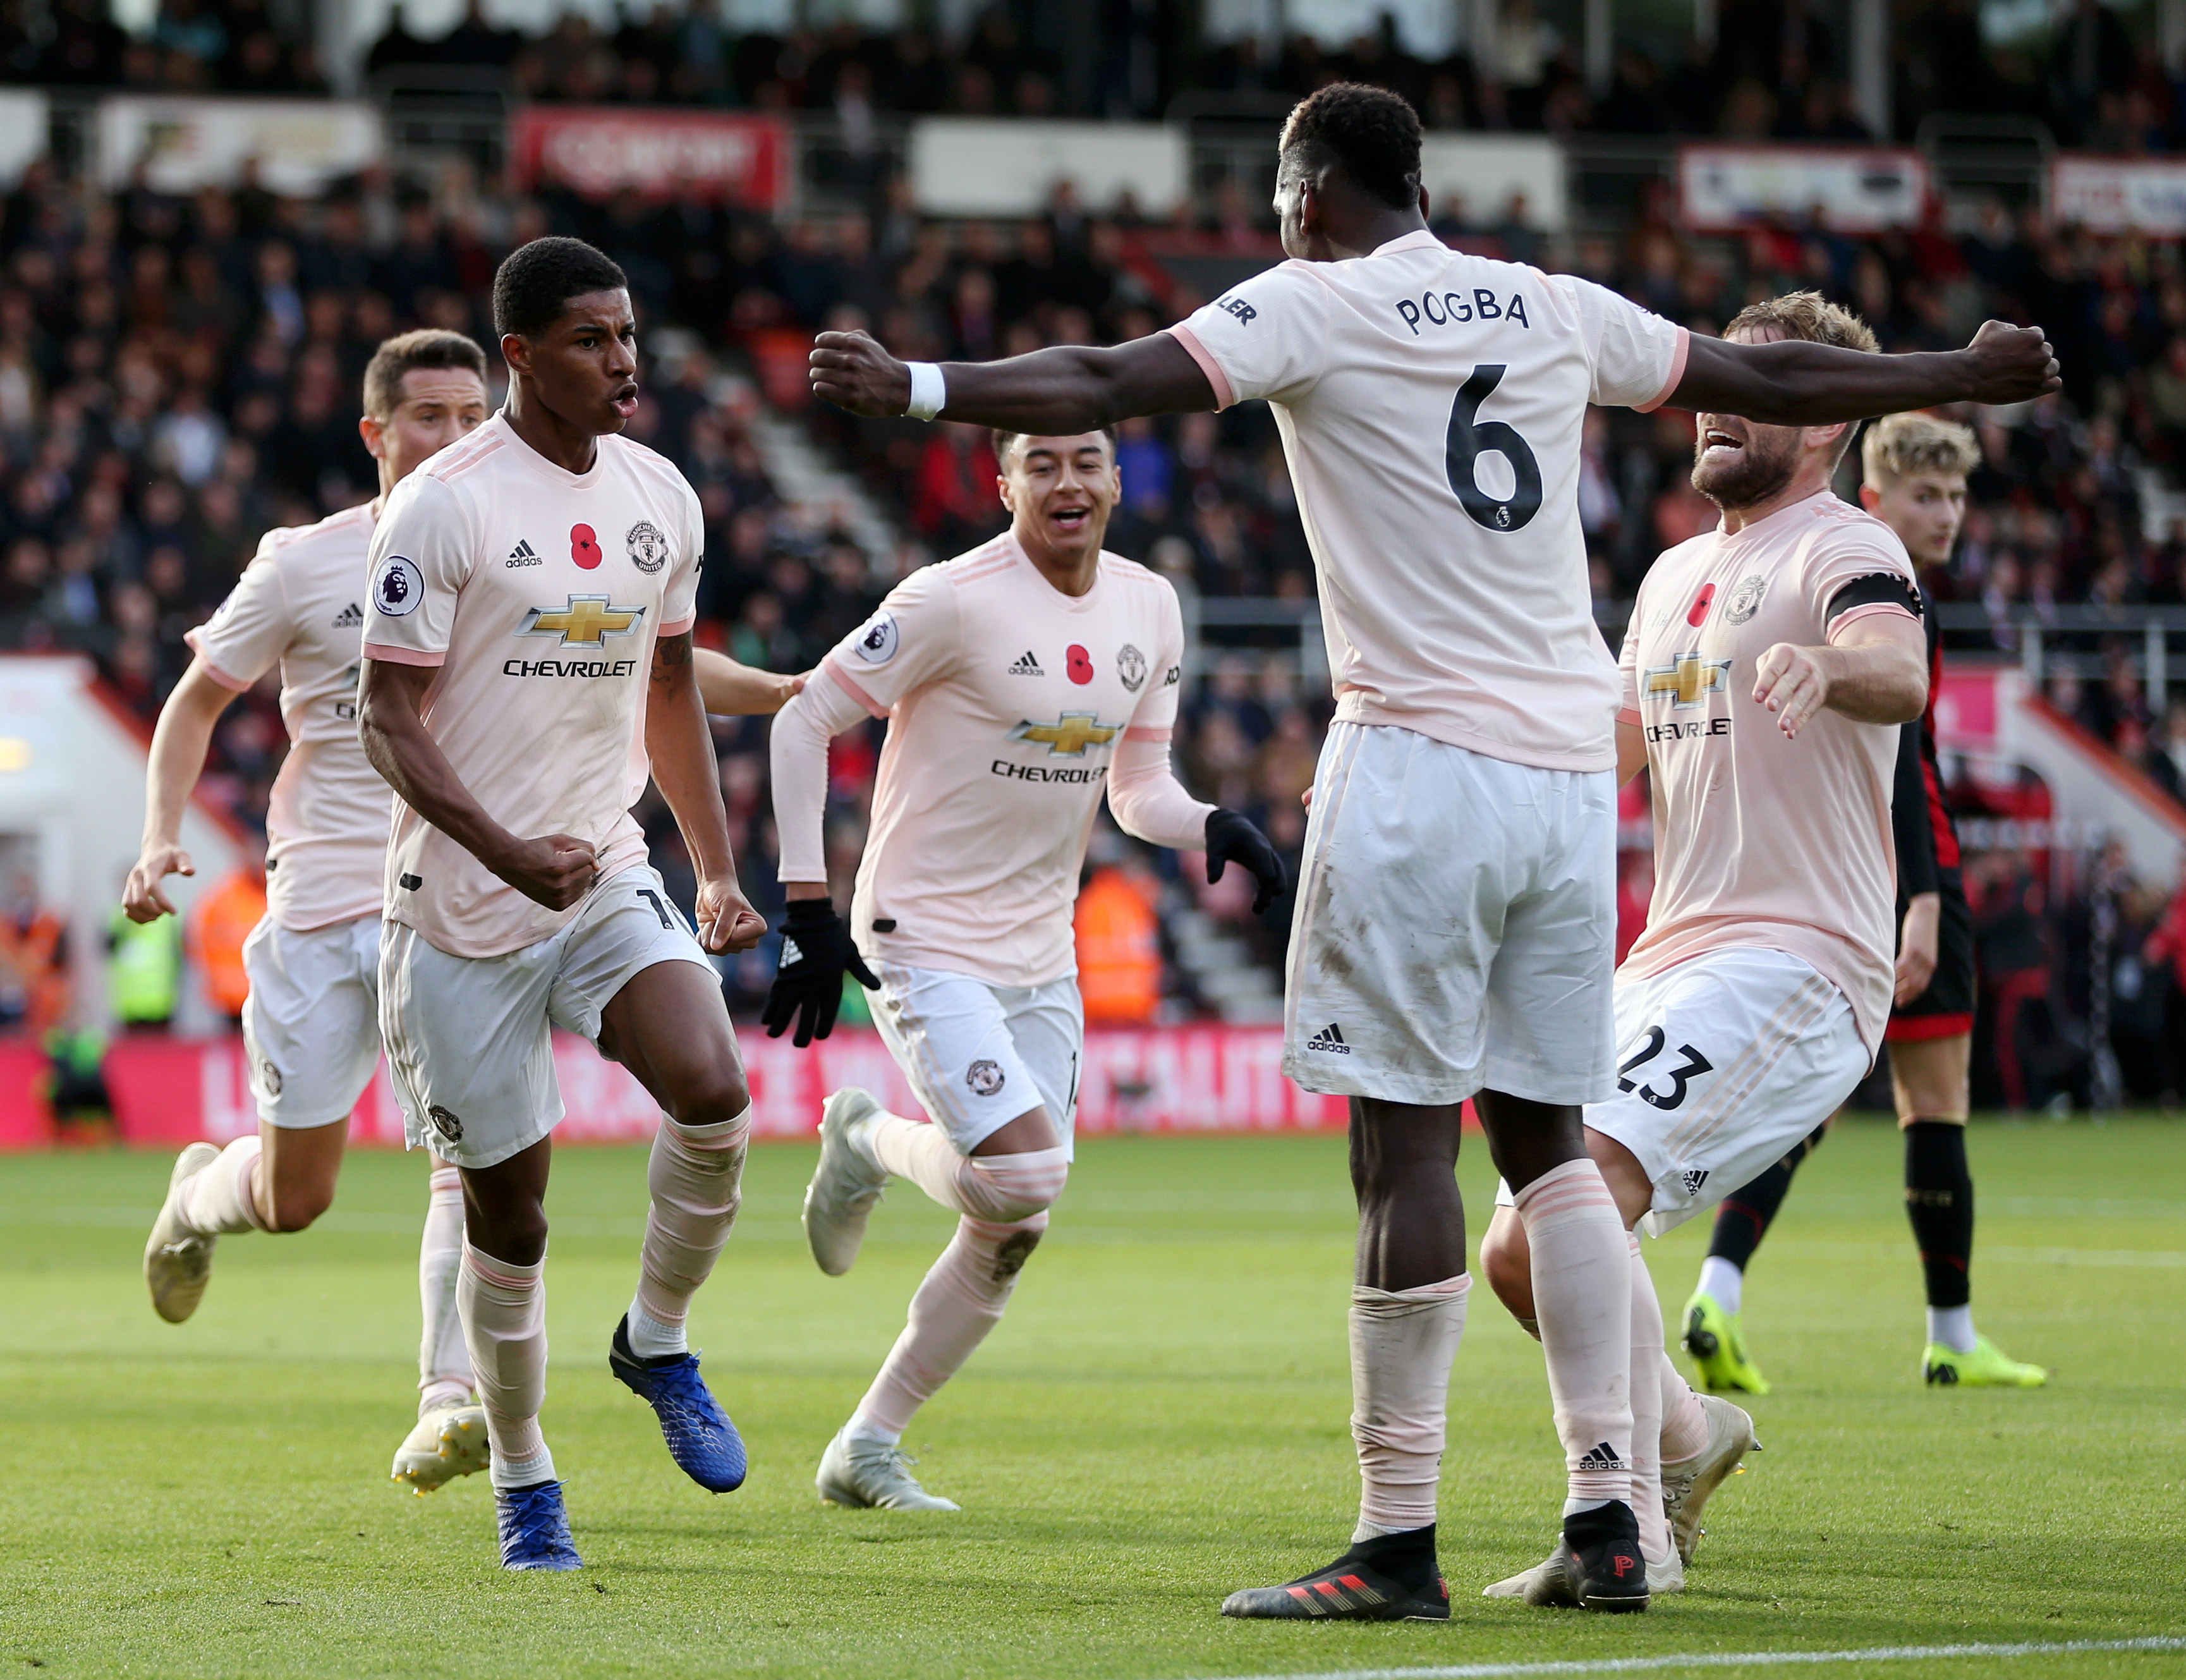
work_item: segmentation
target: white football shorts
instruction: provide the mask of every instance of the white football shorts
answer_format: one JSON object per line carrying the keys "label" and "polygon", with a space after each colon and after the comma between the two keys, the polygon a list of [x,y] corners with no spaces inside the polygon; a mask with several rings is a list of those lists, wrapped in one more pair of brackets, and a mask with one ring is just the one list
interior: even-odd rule
{"label": "white football shorts", "polygon": [[[1639,1228],[1656,1237],[1715,1205],[1782,1157],[1836,1112],[1869,1072],[1874,1059],[1859,1037],[1851,1005],[1839,989],[1799,958],[1769,948],[1735,948],[1707,952],[1645,979],[1620,977],[1616,990],[1619,1062],[1615,1097],[1587,1108],[1584,1124],[1623,1144],[1642,1165],[1653,1187],[1653,1200]],[[1507,1186],[1499,1186],[1498,1205],[1511,1205]]]}
{"label": "white football shorts", "polygon": [[406,924],[387,922],[380,954],[381,1026],[409,1148],[423,1147],[457,1166],[477,1170],[506,1160],[547,1135],[565,1113],[552,1061],[551,1028],[557,1025],[597,1041],[603,1010],[634,975],[660,962],[687,961],[715,975],[706,954],[652,868],[640,864],[596,885],[570,923],[545,940],[496,958],[466,958],[440,951]]}
{"label": "white football shorts", "polygon": [[1544,1103],[1578,1104],[1606,1096],[1614,1065],[1611,991],[1615,944],[1615,789],[1612,773],[1552,771],[1488,757],[1402,728],[1339,722],[1331,727],[1319,762],[1289,953],[1284,1071],[1304,1090],[1424,1104],[1455,1104],[1483,1087]]}
{"label": "white football shorts", "polygon": [[250,986],[242,1020],[253,1095],[261,1121],[276,1127],[300,1130],[347,1120],[369,1082],[380,1052],[378,966],[381,938],[380,918],[373,914],[303,931],[284,928],[269,916],[261,920],[245,942],[242,956]]}
{"label": "white football shorts", "polygon": [[873,997],[873,1019],[884,1043],[931,1119],[964,1155],[1008,1121],[1040,1105],[1056,1123],[1068,1158],[1074,1159],[1074,1116],[1084,1039],[1083,1006],[1074,975],[1027,988],[999,987],[965,975],[892,964],[877,964],[881,986]]}

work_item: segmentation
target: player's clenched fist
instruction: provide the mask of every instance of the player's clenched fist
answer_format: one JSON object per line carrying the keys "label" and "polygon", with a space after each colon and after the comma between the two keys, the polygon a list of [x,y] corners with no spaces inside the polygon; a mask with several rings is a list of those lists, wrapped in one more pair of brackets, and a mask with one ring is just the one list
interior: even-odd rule
{"label": "player's clenched fist", "polygon": [[765,918],[751,907],[731,877],[703,879],[698,885],[695,903],[698,936],[705,949],[716,952],[738,952],[752,948],[768,930]]}
{"label": "player's clenched fist", "polygon": [[1827,702],[1830,685],[1816,649],[1780,642],[1766,649],[1757,663],[1754,700],[1778,715],[1779,724],[1787,737],[1796,738],[1801,726]]}
{"label": "player's clenched fist", "polygon": [[555,911],[566,910],[578,902],[591,888],[598,871],[593,846],[571,835],[558,834],[518,842],[511,854],[490,864],[497,876],[533,900]]}
{"label": "player's clenched fist", "polygon": [[2039,327],[2019,328],[1992,319],[1982,324],[1965,353],[1974,363],[1975,386],[1970,401],[1999,406],[2027,401],[2061,388],[2059,365],[2053,350]]}
{"label": "player's clenched fist", "polygon": [[810,374],[815,395],[855,414],[877,418],[900,416],[907,411],[912,393],[910,368],[863,331],[820,333],[810,357]]}
{"label": "player's clenched fist", "polygon": [[194,866],[188,852],[177,846],[165,845],[148,847],[131,870],[125,885],[122,903],[126,913],[132,920],[141,924],[154,922],[161,915],[177,913],[176,907],[162,890],[160,883],[168,874],[194,876]]}

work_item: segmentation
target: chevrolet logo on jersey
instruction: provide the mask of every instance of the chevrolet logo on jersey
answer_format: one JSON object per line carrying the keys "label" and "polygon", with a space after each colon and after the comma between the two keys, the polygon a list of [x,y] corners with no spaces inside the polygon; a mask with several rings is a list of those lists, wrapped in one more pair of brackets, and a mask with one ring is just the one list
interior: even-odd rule
{"label": "chevrolet logo on jersey", "polygon": [[602,646],[606,637],[632,634],[642,620],[646,609],[620,609],[611,606],[608,595],[571,595],[563,609],[532,609],[517,634],[526,636],[558,636],[562,645]]}
{"label": "chevrolet logo on jersey", "polygon": [[1698,706],[1706,694],[1726,692],[1732,660],[1705,660],[1697,651],[1679,654],[1671,665],[1645,669],[1643,696],[1649,698],[1665,694],[1673,696],[1673,710]]}
{"label": "chevrolet logo on jersey", "polygon": [[1037,724],[1027,720],[1011,730],[1011,739],[1048,744],[1051,756],[1081,756],[1088,745],[1106,744],[1116,737],[1123,726],[1108,726],[1097,722],[1097,713],[1089,711],[1063,711],[1056,723]]}

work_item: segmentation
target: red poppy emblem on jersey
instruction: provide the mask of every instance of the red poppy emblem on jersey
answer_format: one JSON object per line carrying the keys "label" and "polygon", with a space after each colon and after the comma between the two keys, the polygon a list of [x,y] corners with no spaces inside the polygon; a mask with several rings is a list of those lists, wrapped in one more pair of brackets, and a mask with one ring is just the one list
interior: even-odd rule
{"label": "red poppy emblem on jersey", "polygon": [[1081,685],[1088,684],[1093,680],[1095,673],[1094,666],[1087,649],[1080,644],[1070,644],[1067,649],[1067,674],[1073,683]]}
{"label": "red poppy emblem on jersey", "polygon": [[570,534],[571,558],[580,569],[591,570],[600,566],[603,553],[592,527],[583,523],[572,525]]}
{"label": "red poppy emblem on jersey", "polygon": [[1704,621],[1717,592],[1717,585],[1711,581],[1701,587],[1687,615],[1687,624],[1696,628]]}

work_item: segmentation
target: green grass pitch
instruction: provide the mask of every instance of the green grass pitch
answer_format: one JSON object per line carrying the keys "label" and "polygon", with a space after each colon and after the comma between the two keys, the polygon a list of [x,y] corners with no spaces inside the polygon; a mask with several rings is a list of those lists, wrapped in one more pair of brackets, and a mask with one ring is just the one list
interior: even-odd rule
{"label": "green grass pitch", "polygon": [[[822,1508],[810,1480],[821,1447],[861,1392],[949,1222],[908,1185],[893,1190],[855,1274],[827,1280],[810,1262],[795,1219],[811,1149],[770,1144],[754,1152],[741,1228],[692,1318],[708,1373],[750,1442],[754,1470],[739,1494],[711,1498],[675,1471],[649,1412],[607,1374],[606,1340],[633,1286],[644,1195],[642,1152],[567,1150],[556,1164],[549,1282],[553,1366],[546,1419],[586,1568],[574,1576],[507,1576],[496,1567],[490,1495],[480,1476],[418,1500],[384,1480],[412,1413],[421,1159],[356,1155],[335,1211],[311,1233],[225,1239],[204,1308],[187,1327],[160,1324],[144,1300],[137,1261],[169,1159],[121,1154],[0,1159],[0,1671],[60,1675],[1131,1677],[1133,1680],[1997,1641],[2110,1640],[2186,1632],[2177,1597],[2186,1430],[2186,1127],[2144,1118],[2099,1127],[1978,1125],[1971,1149],[1981,1198],[1976,1311],[2004,1348],[2054,1369],[2044,1391],[1925,1392],[1916,1378],[1922,1323],[1892,1129],[1848,1121],[1808,1166],[1748,1285],[1747,1325],[1776,1394],[1752,1404],[1767,1450],[1720,1493],[1690,1590],[1638,1618],[1535,1611],[1477,1596],[1484,1582],[1538,1560],[1552,1531],[1561,1481],[1539,1352],[1483,1289],[1454,1379],[1441,1537],[1455,1615],[1446,1627],[1233,1623],[1216,1614],[1223,1594],[1323,1563],[1346,1539],[1355,1499],[1343,1342],[1351,1227],[1341,1139],[1303,1138],[1090,1141],[1006,1322],[911,1431],[921,1476],[967,1509],[940,1518]],[[1848,1663],[1831,1673],[2142,1677],[2186,1673],[2186,1651]],[[1649,1247],[1669,1318],[1691,1287],[1705,1222]],[[1493,1179],[1472,1139],[1460,1172],[1477,1241]]]}

